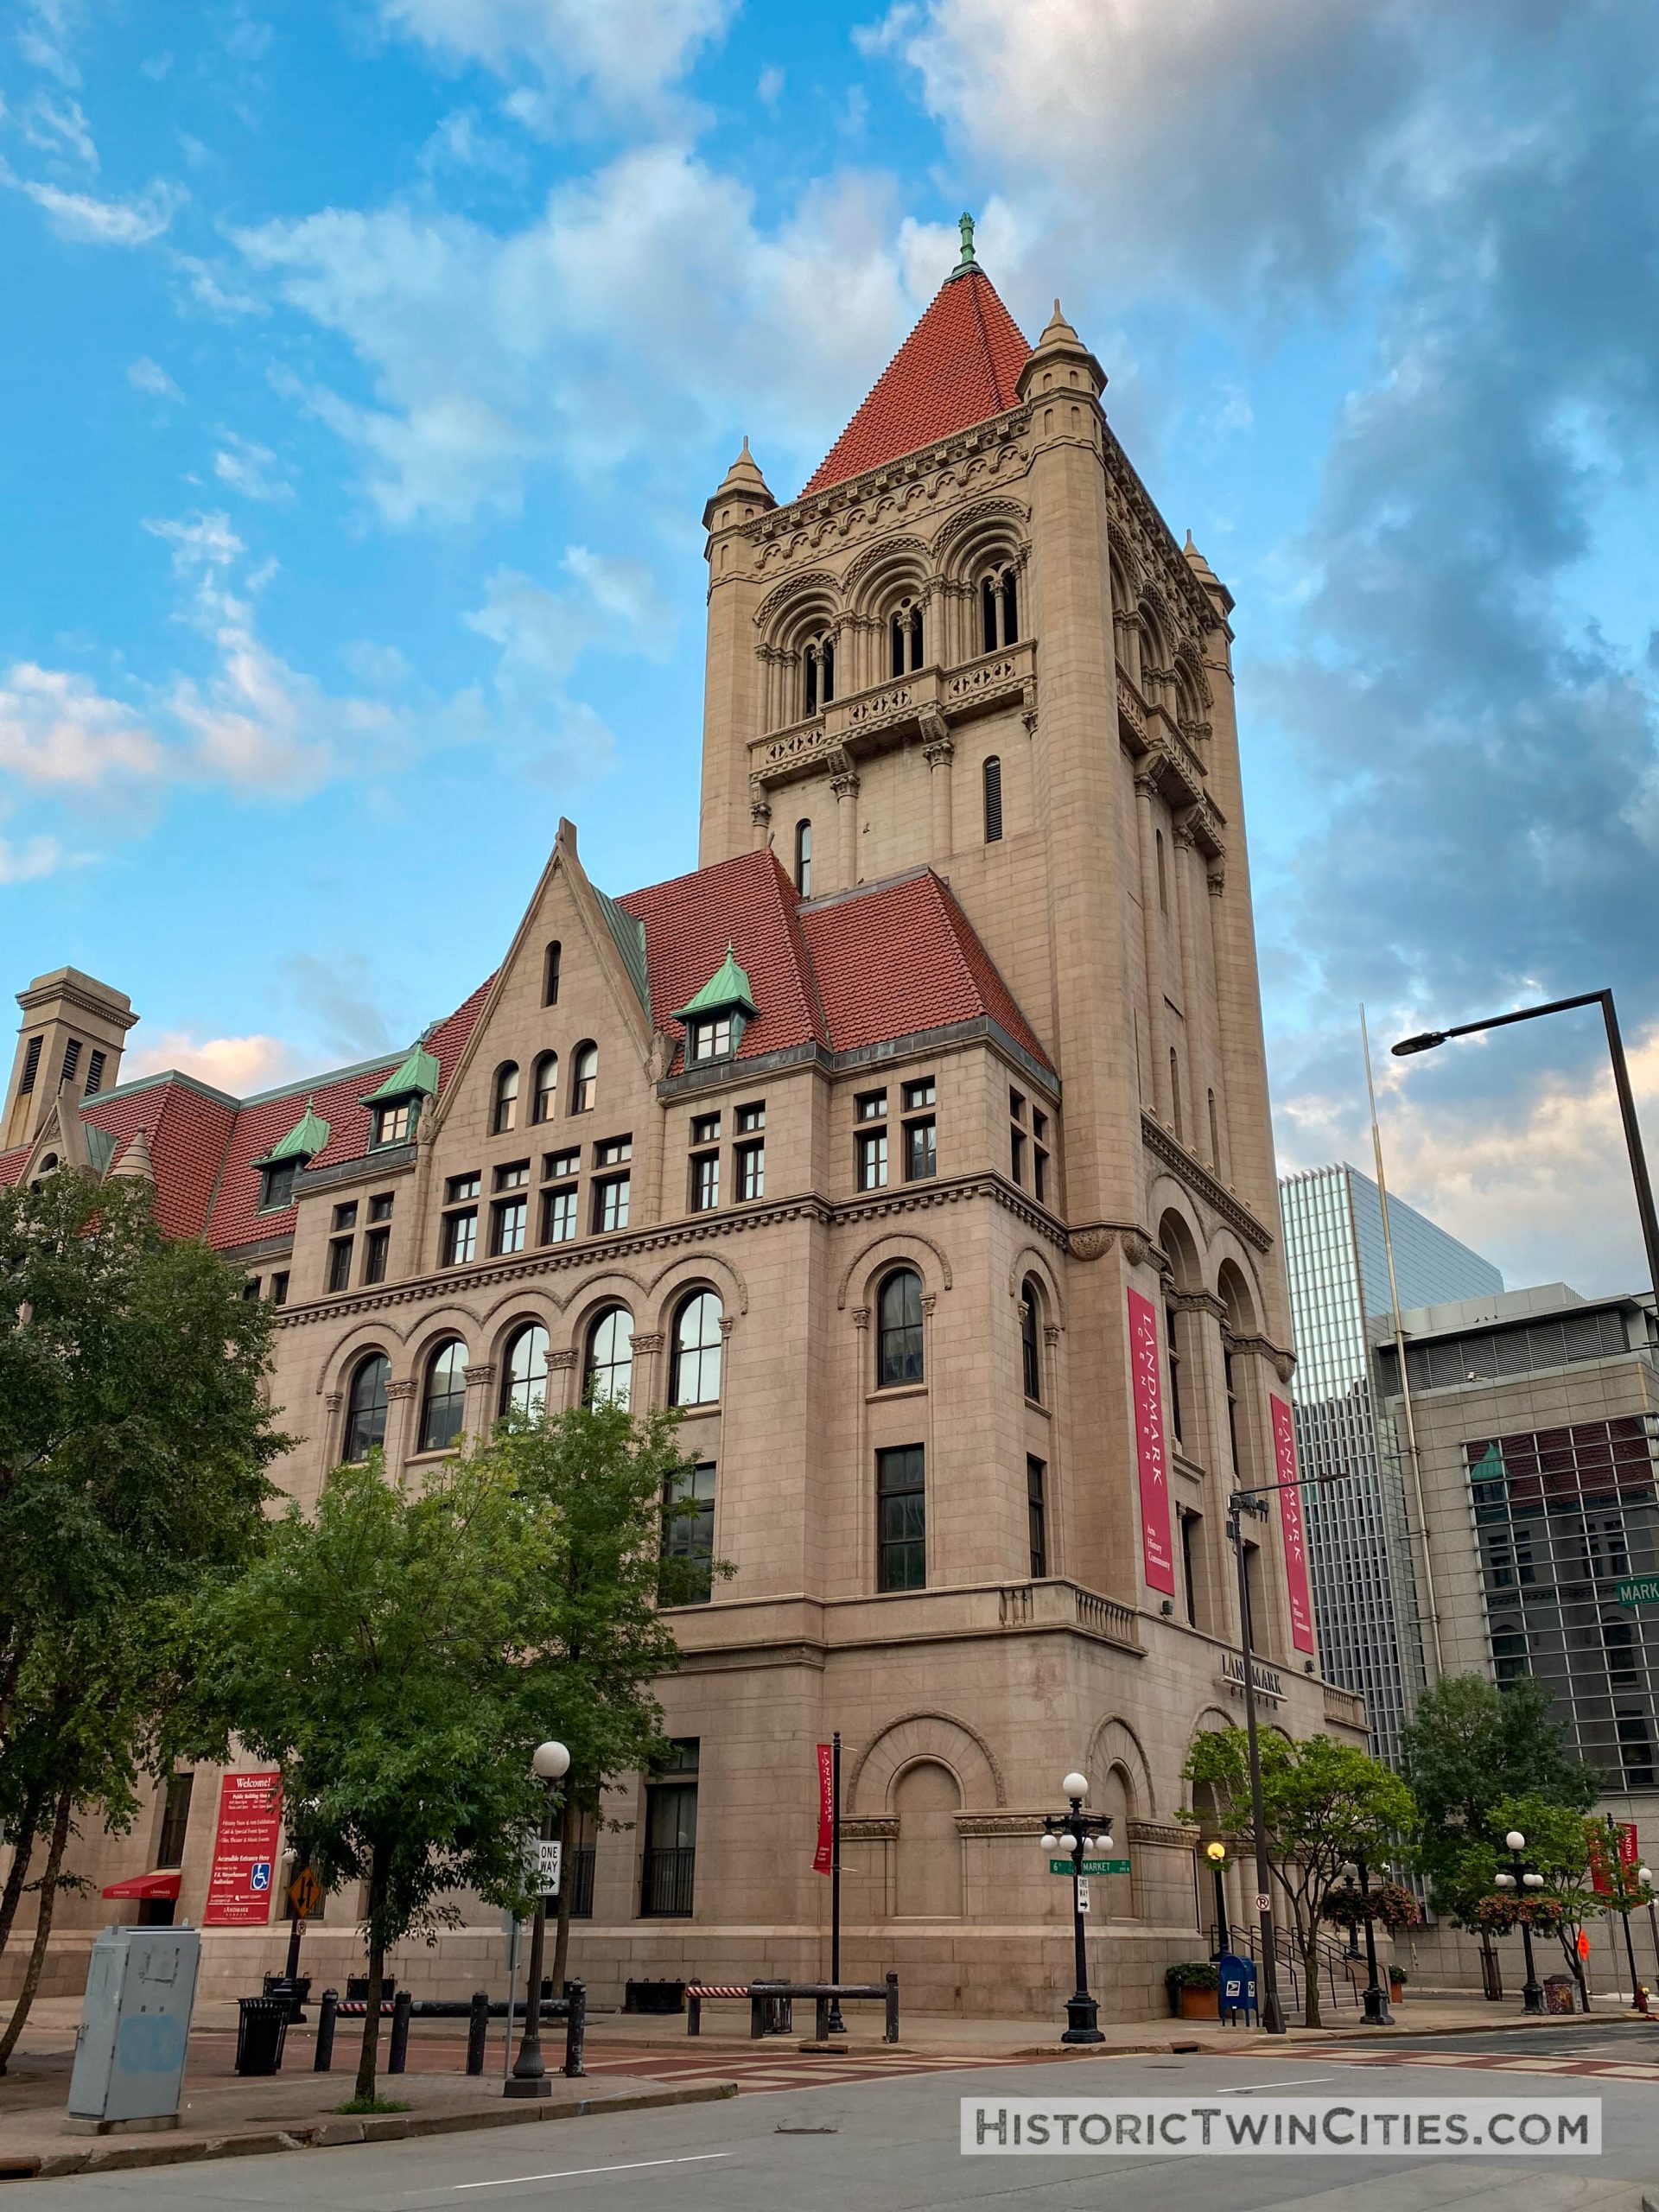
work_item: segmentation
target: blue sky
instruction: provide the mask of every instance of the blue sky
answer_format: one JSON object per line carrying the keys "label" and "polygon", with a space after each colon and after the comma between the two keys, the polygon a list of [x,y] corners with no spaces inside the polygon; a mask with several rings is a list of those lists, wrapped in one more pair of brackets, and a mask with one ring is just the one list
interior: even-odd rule
{"label": "blue sky", "polygon": [[[981,257],[1029,334],[1057,293],[1108,369],[1109,416],[1175,529],[1188,527],[1238,596],[1238,660],[1270,1047],[1286,1164],[1369,1154],[1354,1028],[1362,997],[1380,1034],[1611,981],[1621,994],[1644,1097],[1659,1097],[1651,467],[1658,411],[1652,10],[1613,0],[913,0],[893,7],[694,0],[17,0],[0,35],[0,251],[7,274],[0,601],[0,897],[12,984],[69,960],[131,992],[137,1066],[179,1062],[239,1090],[404,1042],[493,965],[564,811],[598,881],[618,890],[692,865],[701,703],[701,505],[746,432],[780,498],[798,489],[953,261],[959,209],[979,213]],[[1562,1021],[1384,1073],[1397,1185],[1523,1281],[1563,1274],[1588,1289],[1634,1280],[1639,1257],[1591,1026]]]}

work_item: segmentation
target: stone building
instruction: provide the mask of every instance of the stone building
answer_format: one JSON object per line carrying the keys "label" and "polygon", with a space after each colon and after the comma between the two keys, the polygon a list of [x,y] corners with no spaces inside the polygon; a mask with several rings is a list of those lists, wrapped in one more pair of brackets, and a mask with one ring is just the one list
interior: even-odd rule
{"label": "stone building", "polygon": [[[239,1102],[181,1075],[117,1083],[128,1001],[69,970],[30,987],[0,1175],[36,1175],[50,1160],[151,1177],[166,1226],[214,1243],[280,1307],[275,1397],[302,1443],[278,1472],[308,1501],[333,1464],[383,1441],[391,1471],[409,1476],[510,1404],[563,1406],[592,1389],[683,1406],[704,1544],[736,1571],[675,1619],[684,1665],[661,1686],[676,1763],[613,1791],[607,1826],[579,1859],[575,1968],[606,1998],[629,1975],[821,1974],[827,1964],[828,1883],[813,1873],[816,1745],[839,1728],[846,1745],[846,1970],[899,1970],[909,2003],[1052,2013],[1070,1975],[1069,1885],[1049,1876],[1036,1839],[1065,1772],[1082,1765],[1134,1868],[1098,1885],[1090,1928],[1107,2012],[1162,2005],[1161,1968],[1203,1942],[1180,1768],[1197,1731],[1239,1716],[1236,1612],[1224,1496],[1282,1465],[1290,1358],[1230,664],[1231,598],[1193,546],[1173,538],[1107,425],[1103,369],[1058,310],[1029,347],[969,248],[802,494],[780,506],[746,447],[705,509],[709,584],[699,867],[676,880],[613,898],[588,880],[568,822],[495,974],[404,1055]],[[1262,1685],[1278,1726],[1364,1738],[1360,1700],[1319,1679],[1294,1504],[1246,1526]],[[171,1793],[179,1912],[200,1916],[220,1786],[210,1771]],[[406,1950],[397,1969],[418,1986],[470,1989],[500,1956],[496,1916]],[[209,1931],[208,1986],[242,1986],[281,1949],[277,1926]],[[167,1807],[100,1859],[101,1878],[156,1872]],[[357,1942],[346,1899],[305,1939],[316,1972],[342,1974]],[[77,1041],[97,1038],[103,1088],[87,1096]],[[66,1904],[73,1946],[110,1909]]]}

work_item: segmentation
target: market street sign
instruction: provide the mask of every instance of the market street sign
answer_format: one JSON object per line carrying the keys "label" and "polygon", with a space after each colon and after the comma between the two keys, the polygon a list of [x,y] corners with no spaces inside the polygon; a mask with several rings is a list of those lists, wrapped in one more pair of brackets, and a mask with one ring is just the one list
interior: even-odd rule
{"label": "market street sign", "polygon": [[[1128,1874],[1132,1870],[1129,1859],[1084,1858],[1081,1871],[1084,1877]],[[1078,1871],[1073,1860],[1069,1858],[1050,1858],[1049,1871],[1053,1875],[1071,1875]]]}
{"label": "market street sign", "polygon": [[1617,1587],[1617,1601],[1623,1605],[1659,1604],[1659,1576],[1645,1576],[1621,1581]]}

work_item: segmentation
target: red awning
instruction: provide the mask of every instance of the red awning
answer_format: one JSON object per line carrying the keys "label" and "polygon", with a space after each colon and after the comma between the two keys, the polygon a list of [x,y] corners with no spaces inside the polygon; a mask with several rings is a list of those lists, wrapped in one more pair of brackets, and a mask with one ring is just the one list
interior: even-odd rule
{"label": "red awning", "polygon": [[131,1878],[105,1887],[101,1894],[105,1898],[177,1899],[181,1893],[181,1872],[176,1870],[158,1871]]}

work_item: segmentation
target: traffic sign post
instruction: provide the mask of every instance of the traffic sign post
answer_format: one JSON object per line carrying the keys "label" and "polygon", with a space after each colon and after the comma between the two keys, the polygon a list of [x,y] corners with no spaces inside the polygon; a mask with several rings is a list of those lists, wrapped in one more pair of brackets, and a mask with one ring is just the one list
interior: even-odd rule
{"label": "traffic sign post", "polygon": [[294,1916],[301,1921],[315,1916],[321,1907],[324,1894],[319,1878],[309,1865],[302,1867],[289,1887],[288,1897]]}

